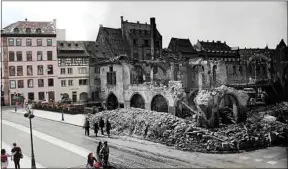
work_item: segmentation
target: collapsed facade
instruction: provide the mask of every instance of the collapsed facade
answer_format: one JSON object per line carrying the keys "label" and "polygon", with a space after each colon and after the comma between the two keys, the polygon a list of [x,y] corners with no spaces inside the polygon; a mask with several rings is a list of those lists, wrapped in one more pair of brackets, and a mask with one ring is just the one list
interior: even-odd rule
{"label": "collapsed facade", "polygon": [[[230,109],[238,121],[238,115],[242,114],[249,103],[251,95],[244,90],[252,88],[256,95],[260,93],[259,88],[266,90],[267,95],[276,97],[282,93],[283,84],[288,84],[285,80],[288,76],[283,76],[283,72],[288,69],[282,68],[286,62],[275,62],[274,57],[283,60],[286,56],[287,52],[287,48],[285,43],[281,41],[275,50],[267,48],[261,49],[242,49],[230,47],[226,42],[214,41],[210,42],[199,41],[193,46],[189,39],[172,38],[167,49],[162,49],[162,37],[156,27],[155,18],[150,18],[150,24],[144,24],[125,21],[121,18],[121,29],[106,28],[101,25],[99,31],[96,42],[97,51],[101,57],[97,58],[97,53],[91,66],[98,70],[97,76],[101,79],[99,85],[99,99],[105,102],[108,109],[114,109],[120,107],[134,107],[171,113],[181,117],[190,116],[199,112],[208,113],[206,120],[213,116],[213,112],[219,112],[214,115],[219,115],[220,105],[225,108],[230,106]],[[210,95],[204,104],[197,102],[197,98],[200,93],[206,91]],[[279,81],[280,88],[276,86]],[[275,66],[280,63],[282,66]],[[222,85],[229,86],[224,88]]]}

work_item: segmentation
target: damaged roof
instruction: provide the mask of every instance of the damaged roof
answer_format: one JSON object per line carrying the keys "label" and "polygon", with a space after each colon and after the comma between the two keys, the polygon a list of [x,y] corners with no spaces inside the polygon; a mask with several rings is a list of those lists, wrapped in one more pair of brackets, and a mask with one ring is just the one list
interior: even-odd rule
{"label": "damaged roof", "polygon": [[60,57],[89,57],[90,55],[90,51],[88,51],[87,44],[90,43],[94,43],[91,41],[57,41],[57,56]]}
{"label": "damaged roof", "polygon": [[241,58],[245,60],[247,60],[252,56],[256,54],[261,54],[269,58],[271,58],[274,54],[275,50],[267,48],[269,47],[267,46],[264,48],[249,48],[239,49],[239,53]]}
{"label": "damaged roof", "polygon": [[202,50],[209,51],[221,51],[225,50],[227,51],[232,49],[226,44],[226,42],[222,43],[221,41],[215,41],[217,42],[211,41],[213,42],[206,41],[208,42],[200,41],[198,39],[198,44],[200,44]]}
{"label": "damaged roof", "polygon": [[[7,26],[2,30],[2,34],[40,34],[35,30],[39,29],[41,30],[41,34],[56,34],[56,29],[53,21],[49,22],[28,21],[18,21]],[[31,32],[28,30],[29,28],[31,31]]]}
{"label": "damaged roof", "polygon": [[169,43],[168,48],[171,49],[171,50],[176,52],[178,49],[180,52],[187,53],[197,53],[197,52],[192,45],[189,39],[182,39],[176,38],[172,38]]}

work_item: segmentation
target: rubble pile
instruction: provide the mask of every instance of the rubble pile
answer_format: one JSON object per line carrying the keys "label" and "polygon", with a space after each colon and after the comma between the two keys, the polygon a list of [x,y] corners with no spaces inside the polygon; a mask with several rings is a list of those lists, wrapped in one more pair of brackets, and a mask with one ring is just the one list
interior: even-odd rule
{"label": "rubble pile", "polygon": [[171,114],[135,108],[129,108],[127,109],[119,109],[108,111],[103,111],[95,115],[89,114],[87,116],[92,127],[95,121],[99,121],[100,117],[106,119],[108,118],[111,124],[112,129],[112,133],[120,135],[136,135],[148,140],[165,144],[169,146],[173,146],[179,149],[190,151],[203,152],[212,152],[216,153],[223,152],[235,152],[239,150],[245,150],[253,148],[260,148],[272,145],[288,145],[288,127],[283,123],[279,122],[272,118],[264,118],[263,112],[256,112],[250,113],[246,122],[244,123],[230,125],[226,125],[219,128],[210,129],[206,129],[195,127],[195,123],[191,121],[179,118]]}

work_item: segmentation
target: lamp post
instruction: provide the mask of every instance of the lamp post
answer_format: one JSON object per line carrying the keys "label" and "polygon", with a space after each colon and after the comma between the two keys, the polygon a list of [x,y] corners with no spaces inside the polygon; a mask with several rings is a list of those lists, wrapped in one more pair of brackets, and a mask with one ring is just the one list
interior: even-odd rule
{"label": "lamp post", "polygon": [[31,145],[31,167],[32,169],[36,169],[36,165],[34,153],[33,142],[32,126],[32,124],[31,119],[34,118],[34,115],[31,110],[32,106],[32,103],[29,99],[28,104],[28,112],[24,114],[24,117],[29,118],[30,125],[30,129]]}
{"label": "lamp post", "polygon": [[[63,107],[63,103],[61,107],[62,107],[62,121],[64,121],[64,116]],[[63,94],[61,92],[60,96],[61,94],[61,104],[63,100]]]}

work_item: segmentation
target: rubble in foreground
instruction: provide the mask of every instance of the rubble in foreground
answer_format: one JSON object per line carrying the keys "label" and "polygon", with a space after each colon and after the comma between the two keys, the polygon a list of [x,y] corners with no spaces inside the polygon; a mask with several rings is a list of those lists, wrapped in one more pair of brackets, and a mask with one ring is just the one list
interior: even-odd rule
{"label": "rubble in foreground", "polygon": [[288,117],[288,103],[282,102],[284,103],[279,104],[248,112],[248,117],[245,123],[241,123],[237,124],[220,126],[220,128],[206,129],[195,127],[195,124],[191,121],[182,119],[170,114],[142,109],[133,108],[112,110],[113,111],[103,111],[95,115],[88,114],[88,116],[91,126],[102,117],[105,119],[109,118],[113,133],[121,135],[136,135],[148,140],[165,144],[169,146],[173,146],[182,150],[211,153],[232,152],[236,152],[240,150],[258,149],[274,145],[283,146],[287,146],[288,142],[288,133],[287,120],[285,124],[283,120]]}

